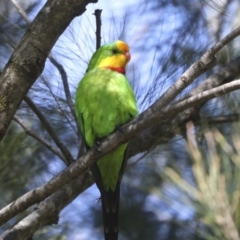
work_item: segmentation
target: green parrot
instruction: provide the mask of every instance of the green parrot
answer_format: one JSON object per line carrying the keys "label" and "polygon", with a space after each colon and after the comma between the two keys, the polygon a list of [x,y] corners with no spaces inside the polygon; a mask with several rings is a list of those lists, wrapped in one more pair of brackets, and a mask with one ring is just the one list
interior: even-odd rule
{"label": "green parrot", "polygon": [[[100,140],[112,133],[118,127],[128,122],[135,117],[138,113],[135,96],[131,87],[125,75],[125,68],[130,59],[129,46],[124,42],[119,40],[102,46],[92,56],[85,75],[80,82],[77,89],[75,103],[75,110],[78,124],[86,145],[88,149],[93,147]],[[120,183],[125,168],[126,162],[124,158],[127,144],[123,144],[110,152],[98,160],[91,168],[96,184],[101,194],[104,230],[105,240],[118,240],[118,216],[120,189]]]}

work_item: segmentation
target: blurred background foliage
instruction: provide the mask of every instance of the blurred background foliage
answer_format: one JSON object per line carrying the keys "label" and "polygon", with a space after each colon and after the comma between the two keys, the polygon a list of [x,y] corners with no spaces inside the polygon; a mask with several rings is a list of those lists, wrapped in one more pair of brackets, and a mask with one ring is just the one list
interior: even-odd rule
{"label": "blurred background foliage", "polygon": [[[181,135],[178,130],[172,140],[157,146],[146,153],[139,154],[131,158],[122,185],[120,216],[120,240],[136,240],[159,239],[163,240],[182,239],[239,239],[240,221],[240,178],[240,151],[239,122],[229,120],[223,124],[214,124],[208,125],[204,121],[197,126],[187,123],[186,134]],[[132,58],[127,75],[136,95],[140,112],[145,109],[163,94],[166,89],[196,60],[211,46],[236,27],[240,20],[240,2],[236,0],[211,1],[197,0],[146,0],[122,2],[99,0],[98,4],[88,6],[86,13],[74,20],[58,41],[51,54],[63,65],[67,75],[73,101],[78,82],[84,74],[89,60],[95,49],[95,19],[92,13],[98,8],[102,9],[102,44],[118,39],[126,40],[131,47]],[[37,141],[27,135],[17,123],[13,121],[7,135],[0,144],[0,207],[4,206],[31,189],[44,183],[66,167],[61,160]],[[76,124],[67,103],[60,73],[48,59],[44,72],[31,89],[28,94],[48,120],[53,128],[76,159],[78,151],[78,140]],[[72,239],[102,239],[102,221],[98,190],[93,186],[86,191],[61,212],[59,225],[45,227],[36,233],[32,239],[47,239],[55,240]],[[28,26],[10,0],[0,0],[0,72]],[[235,92],[223,97],[218,97],[205,104],[200,111],[200,116],[219,116],[239,112],[239,93]],[[191,91],[209,76],[240,55],[240,43],[238,37],[217,54],[218,63],[216,67],[200,77],[182,93],[181,97]],[[16,114],[31,130],[54,145],[53,141],[33,111],[23,102]],[[32,21],[45,1],[27,0],[17,0]],[[28,213],[30,209],[1,227],[0,234]]]}

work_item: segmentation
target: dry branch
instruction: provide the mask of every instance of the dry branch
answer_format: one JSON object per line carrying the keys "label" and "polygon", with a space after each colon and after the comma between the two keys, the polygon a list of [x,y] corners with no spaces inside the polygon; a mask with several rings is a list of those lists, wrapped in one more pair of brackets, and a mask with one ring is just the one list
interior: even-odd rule
{"label": "dry branch", "polygon": [[59,190],[46,200],[38,205],[36,210],[35,210],[30,214],[19,222],[12,228],[3,233],[0,237],[0,239],[12,239],[16,240],[29,239],[36,231],[44,226],[52,224],[58,224],[58,215],[61,210],[65,207],[81,193],[88,187],[93,184],[93,180],[91,172],[87,171],[81,176],[75,179],[65,186]]}

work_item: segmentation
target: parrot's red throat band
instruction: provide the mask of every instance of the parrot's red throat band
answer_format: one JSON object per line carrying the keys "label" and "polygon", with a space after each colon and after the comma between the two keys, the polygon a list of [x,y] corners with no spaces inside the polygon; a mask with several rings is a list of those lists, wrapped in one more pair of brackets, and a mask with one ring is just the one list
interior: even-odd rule
{"label": "parrot's red throat band", "polygon": [[117,72],[125,75],[125,68],[117,67],[113,67],[107,66],[109,67],[104,67],[113,71],[116,71]]}

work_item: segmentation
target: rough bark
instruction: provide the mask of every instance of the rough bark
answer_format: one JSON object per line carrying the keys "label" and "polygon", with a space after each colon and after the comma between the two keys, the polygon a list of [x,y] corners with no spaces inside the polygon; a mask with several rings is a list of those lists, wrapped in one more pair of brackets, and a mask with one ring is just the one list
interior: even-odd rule
{"label": "rough bark", "polygon": [[[186,110],[179,114],[174,118],[161,121],[155,125],[143,132],[130,142],[128,154],[129,158],[130,157],[142,152],[148,152],[153,149],[157,146],[161,144],[169,142],[176,134],[176,128],[180,129],[184,128],[187,121],[199,122],[200,117],[200,109],[205,103],[204,101],[200,106],[198,105]],[[197,87],[192,90],[189,94],[180,100],[181,101],[189,97],[194,96],[204,91],[209,90],[222,85],[226,83],[230,82],[240,76],[240,56],[239,56],[228,64],[227,66],[221,69],[216,73],[211,75],[205,80]],[[232,117],[228,120],[232,121]],[[234,119],[237,119],[236,115]]]}
{"label": "rough bark", "polygon": [[58,223],[60,211],[65,207],[72,201],[82,192],[91,185],[93,184],[93,179],[90,171],[87,171],[79,177],[75,179],[61,189],[59,190],[50,197],[44,201],[39,204],[33,212],[19,222],[12,228],[4,232],[0,237],[0,239],[7,240],[17,240],[28,239],[38,230],[47,225],[56,224]]}
{"label": "rough bark", "polygon": [[83,13],[87,4],[97,2],[97,0],[71,0],[67,1],[63,0],[48,0],[35,19],[25,33],[22,39],[9,60],[0,77],[0,142],[5,134],[10,122],[23,98],[26,94],[34,82],[44,69],[44,65],[50,51],[57,40],[73,19]]}

